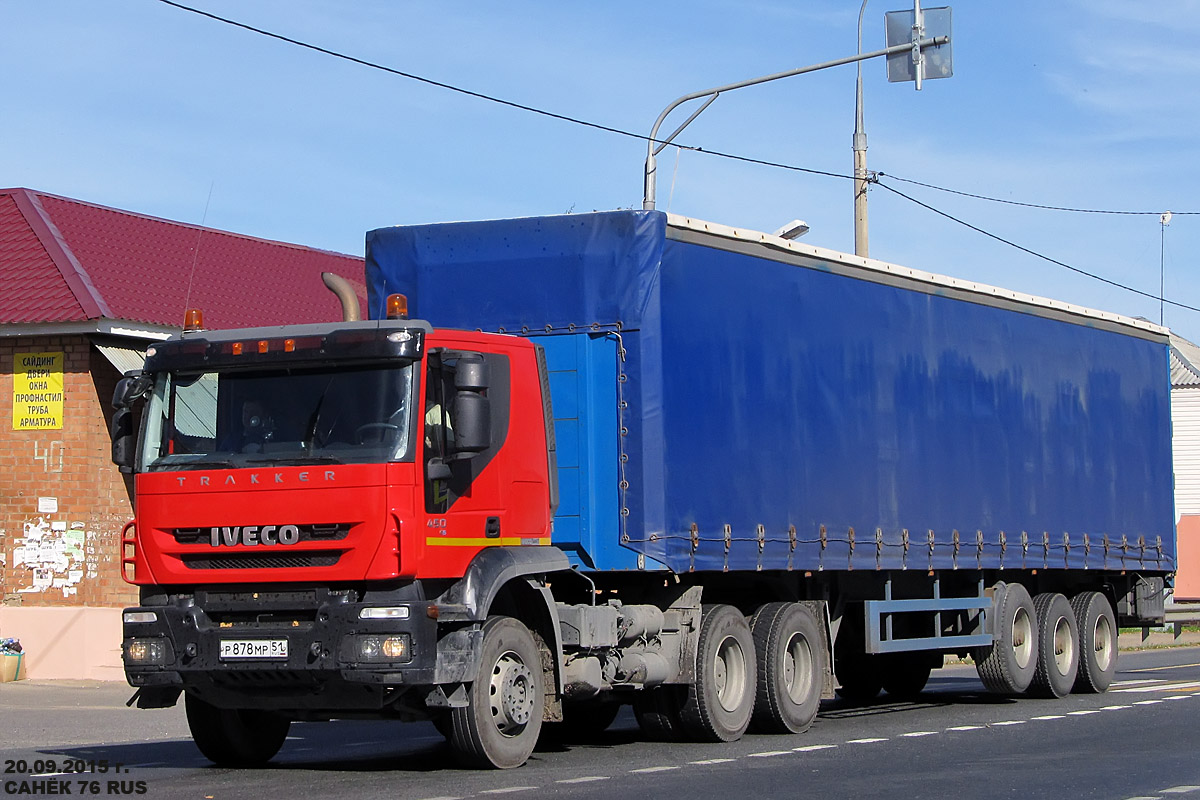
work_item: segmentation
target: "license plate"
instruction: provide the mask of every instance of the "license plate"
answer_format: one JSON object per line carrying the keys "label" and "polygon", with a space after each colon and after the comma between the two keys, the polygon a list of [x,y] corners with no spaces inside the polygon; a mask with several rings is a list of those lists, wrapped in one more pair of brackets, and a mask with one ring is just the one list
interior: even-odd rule
{"label": "license plate", "polygon": [[260,640],[227,640],[220,641],[219,657],[223,660],[250,659],[255,660],[288,659],[288,641],[284,639]]}

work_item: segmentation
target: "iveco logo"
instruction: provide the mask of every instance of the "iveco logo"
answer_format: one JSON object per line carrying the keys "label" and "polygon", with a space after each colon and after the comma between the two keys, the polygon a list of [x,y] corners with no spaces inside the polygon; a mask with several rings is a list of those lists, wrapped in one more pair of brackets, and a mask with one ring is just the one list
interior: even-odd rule
{"label": "iveco logo", "polygon": [[211,547],[244,545],[248,546],[267,545],[294,545],[300,540],[300,532],[296,525],[267,526],[211,527]]}

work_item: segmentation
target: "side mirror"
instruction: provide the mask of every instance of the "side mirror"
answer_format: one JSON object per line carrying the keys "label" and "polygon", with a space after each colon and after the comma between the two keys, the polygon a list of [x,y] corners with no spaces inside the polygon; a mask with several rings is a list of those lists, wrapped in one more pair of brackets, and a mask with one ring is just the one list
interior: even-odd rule
{"label": "side mirror", "polygon": [[132,371],[127,373],[118,381],[113,395],[112,406],[117,409],[128,409],[138,400],[142,398],[150,389],[152,385],[152,379],[148,376],[139,371]]}
{"label": "side mirror", "polygon": [[111,455],[113,463],[117,465],[122,473],[129,473],[133,471],[136,455],[136,439],[133,427],[133,411],[127,407],[119,407],[115,412],[112,419],[110,431],[112,444]]}
{"label": "side mirror", "polygon": [[456,390],[451,416],[454,428],[454,450],[459,453],[475,454],[487,450],[491,445],[491,415],[490,402],[485,393],[489,385],[488,365],[480,353],[468,353],[459,358],[456,366],[455,377]]}

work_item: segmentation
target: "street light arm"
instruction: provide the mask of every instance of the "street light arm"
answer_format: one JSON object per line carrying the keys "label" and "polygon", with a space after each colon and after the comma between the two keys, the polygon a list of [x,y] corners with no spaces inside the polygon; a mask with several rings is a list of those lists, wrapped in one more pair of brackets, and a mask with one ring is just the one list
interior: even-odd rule
{"label": "street light arm", "polygon": [[[856,55],[725,85],[681,96],[671,103],[662,111],[654,124],[648,140],[645,170],[645,191],[643,203],[643,210],[653,210],[655,206],[655,154],[668,144],[722,93],[798,75],[888,55],[913,49],[911,42],[863,54]],[[657,140],[658,131],[668,115],[684,102],[710,96],[709,100],[669,137],[663,141]],[[941,36],[929,39],[922,39],[918,46],[922,49],[949,43],[949,36]],[[656,150],[656,144],[662,145]]]}

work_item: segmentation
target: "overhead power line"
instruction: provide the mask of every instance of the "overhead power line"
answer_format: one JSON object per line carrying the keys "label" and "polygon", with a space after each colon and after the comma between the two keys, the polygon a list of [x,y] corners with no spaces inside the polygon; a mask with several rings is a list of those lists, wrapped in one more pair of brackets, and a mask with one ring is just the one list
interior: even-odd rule
{"label": "overhead power line", "polygon": [[[562,121],[646,142],[653,141],[649,136],[490,95],[394,68],[260,28],[171,0],[157,0],[166,5],[263,36],[369,68],[488,102]],[[1015,201],[956,190],[880,172],[871,176],[870,181],[880,187],[932,212],[1027,254],[1109,285],[1180,308],[1200,312],[1200,308],[1163,298],[1073,266],[1030,249],[981,228],[914,198],[879,181],[884,177],[938,191],[981,200],[1038,209],[1080,213],[1139,216],[1160,215],[1159,211],[1120,211],[1063,207]],[[671,146],[731,160],[790,171],[855,181],[854,176],[670,142]],[[1200,212],[1172,212],[1176,215],[1200,215]]]}
{"label": "overhead power line", "polygon": [[[876,177],[886,177],[903,182],[942,192],[985,201],[1037,209],[1088,214],[1138,216],[1159,216],[1162,211],[1112,210],[1066,207],[1017,201],[978,194],[949,188],[879,172]],[[1175,215],[1200,215],[1198,211],[1171,212]]]}
{"label": "overhead power line", "polygon": [[1114,287],[1177,307],[1193,311],[1200,312],[1200,308],[1175,301],[1168,300],[1152,293],[1141,290],[1071,265],[1028,248],[979,227],[917,199],[881,182],[876,181],[876,185],[906,200],[978,233],[1035,257]]}
{"label": "overhead power line", "polygon": [[[171,0],[157,0],[163,4],[260,35],[373,69],[478,99],[569,123],[583,126],[647,142],[651,141],[650,137],[623,129],[559,113],[475,91],[401,70],[260,28]],[[673,143],[669,145],[737,161],[810,174],[853,180],[853,176],[763,160],[735,154]]]}

